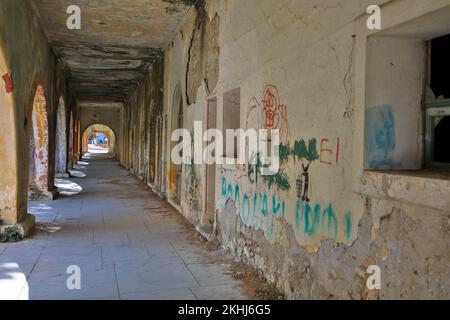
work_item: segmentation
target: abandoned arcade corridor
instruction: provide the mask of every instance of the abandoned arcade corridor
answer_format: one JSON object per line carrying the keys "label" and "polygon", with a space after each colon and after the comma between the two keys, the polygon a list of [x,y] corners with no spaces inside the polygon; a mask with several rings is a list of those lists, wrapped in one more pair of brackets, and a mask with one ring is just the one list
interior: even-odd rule
{"label": "abandoned arcade corridor", "polygon": [[91,299],[151,300],[338,299],[361,300],[404,299],[450,299],[450,87],[448,83],[450,47],[450,0],[137,0],[0,0],[0,299],[16,300]]}
{"label": "abandoned arcade corridor", "polygon": [[[1,299],[177,299],[185,300],[200,299],[242,299],[246,297],[239,283],[231,278],[229,266],[231,259],[215,251],[208,251],[183,219],[167,204],[151,193],[140,180],[132,176],[107,154],[94,153],[81,163],[73,173],[87,175],[69,180],[61,179],[59,191],[66,194],[54,201],[31,201],[29,212],[37,217],[37,229],[28,239],[18,244],[2,245],[0,259]],[[80,266],[83,281],[81,291],[66,289],[66,268],[72,265]]]}

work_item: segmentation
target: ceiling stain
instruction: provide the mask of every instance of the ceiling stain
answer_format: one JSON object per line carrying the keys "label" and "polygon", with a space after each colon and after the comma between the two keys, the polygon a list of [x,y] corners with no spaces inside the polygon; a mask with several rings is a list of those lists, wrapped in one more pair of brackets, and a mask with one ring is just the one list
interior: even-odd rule
{"label": "ceiling stain", "polygon": [[81,10],[81,30],[69,30],[66,26],[66,20],[71,15],[66,13],[67,8],[75,3],[71,0],[33,0],[37,12],[41,19],[52,46],[58,59],[62,61],[65,67],[65,74],[71,87],[79,101],[93,101],[104,102],[111,101],[124,102],[135,91],[151,64],[162,59],[163,51],[175,36],[185,19],[190,3],[173,3],[161,0],[76,0],[77,4]]}

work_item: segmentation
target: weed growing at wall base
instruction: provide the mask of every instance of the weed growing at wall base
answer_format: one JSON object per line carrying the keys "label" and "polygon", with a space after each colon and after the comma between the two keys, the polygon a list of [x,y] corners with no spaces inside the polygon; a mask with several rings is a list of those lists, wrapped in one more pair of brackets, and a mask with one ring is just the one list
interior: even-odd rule
{"label": "weed growing at wall base", "polygon": [[[21,240],[22,240],[22,236],[21,236],[17,227],[8,227],[4,229],[3,232],[0,232],[0,243],[4,243],[17,242]],[[1,226],[1,222],[0,220],[0,224]]]}

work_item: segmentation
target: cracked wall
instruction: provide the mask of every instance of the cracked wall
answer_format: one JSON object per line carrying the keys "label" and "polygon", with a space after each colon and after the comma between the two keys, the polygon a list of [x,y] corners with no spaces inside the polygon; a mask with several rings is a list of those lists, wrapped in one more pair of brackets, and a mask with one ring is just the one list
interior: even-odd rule
{"label": "cracked wall", "polygon": [[210,20],[204,6],[200,6],[196,11],[195,25],[192,31],[188,50],[186,80],[186,98],[188,104],[195,104],[197,97],[197,92],[204,82],[208,95],[215,90],[217,84],[219,69],[219,56],[220,52],[219,37],[219,32],[220,18],[217,14]]}
{"label": "cracked wall", "polygon": [[[364,152],[354,146],[365,133],[357,124],[361,121],[359,105],[354,102],[363,83],[360,70],[356,67],[361,61],[360,39],[354,36],[363,25],[368,1],[355,2],[337,1],[336,5],[295,1],[250,0],[245,1],[206,1],[205,9],[207,21],[219,17],[220,21],[218,41],[220,45],[217,86],[213,91],[203,79],[205,58],[212,49],[205,49],[198,27],[196,11],[190,11],[183,28],[165,53],[165,105],[169,119],[173,116],[174,92],[178,85],[183,93],[184,128],[192,131],[194,120],[206,121],[206,107],[208,99],[217,97],[219,130],[224,112],[223,96],[226,92],[240,87],[241,128],[275,128],[281,131],[281,171],[272,178],[260,177],[257,166],[218,166],[216,174],[216,209],[215,236],[237,257],[257,267],[266,278],[275,282],[291,298],[391,299],[396,298],[449,298],[449,266],[448,186],[445,179],[433,182],[396,176],[389,184],[388,199],[380,200],[379,194],[387,184],[377,178],[360,189],[355,164],[361,162]],[[206,167],[185,165],[182,172],[183,178],[181,204],[173,203],[201,231],[206,197]],[[382,291],[366,290],[367,266],[378,264],[382,270]],[[405,1],[375,1],[393,10],[393,18],[406,19],[399,13]],[[412,12],[418,16],[438,9],[439,4],[431,4]],[[430,197],[428,202],[413,199],[425,186],[427,190],[420,199]],[[168,150],[165,157],[170,161],[170,154]],[[170,130],[166,140],[170,145]]]}
{"label": "cracked wall", "polygon": [[55,157],[56,114],[59,99],[62,94],[69,106],[73,108],[73,97],[66,85],[62,66],[57,62],[41,24],[36,15],[31,2],[27,1],[21,1],[5,0],[0,3],[0,49],[4,58],[4,66],[2,62],[3,75],[7,72],[10,77],[12,86],[7,98],[14,112],[5,115],[5,120],[10,124],[2,128],[8,129],[8,133],[0,133],[0,137],[2,149],[0,156],[5,150],[9,155],[7,161],[2,162],[2,172],[9,172],[11,176],[7,178],[8,182],[0,187],[0,215],[4,222],[11,224],[20,223],[27,219],[31,221],[27,212],[28,177],[30,152],[30,136],[23,133],[29,133],[33,122],[32,117],[33,100],[38,82],[43,87],[47,104],[48,126],[48,175],[47,180],[49,189],[53,185],[54,179]]}
{"label": "cracked wall", "polygon": [[162,99],[163,87],[163,67],[164,63],[162,57],[148,68],[144,78],[139,87],[125,104],[122,126],[123,148],[122,154],[120,158],[122,164],[153,188],[158,193],[163,192],[161,189],[161,175],[159,172],[162,165],[162,159],[161,150],[157,147],[162,144],[159,137],[163,136],[163,128],[160,124],[163,117],[163,103]]}

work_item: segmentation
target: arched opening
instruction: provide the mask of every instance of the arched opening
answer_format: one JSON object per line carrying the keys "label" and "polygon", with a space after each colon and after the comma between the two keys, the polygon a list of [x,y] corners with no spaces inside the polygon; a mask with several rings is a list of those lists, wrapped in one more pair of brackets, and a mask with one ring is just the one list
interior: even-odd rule
{"label": "arched opening", "polygon": [[[169,134],[169,138],[174,130],[183,128],[183,102],[181,89],[179,85],[176,86],[174,93],[172,110],[171,119],[171,131]],[[172,160],[170,163],[169,176],[169,182],[171,194],[174,201],[180,204],[181,198],[182,169],[182,165],[175,165]],[[176,142],[171,142],[171,150],[180,142],[183,140],[180,137],[180,141]]]}
{"label": "arched opening", "polygon": [[11,76],[4,60],[3,52],[0,49],[0,104],[1,108],[0,127],[0,216],[0,224],[17,224],[22,219],[18,215],[17,182],[17,152],[16,132],[13,100]]}
{"label": "arched opening", "polygon": [[141,179],[144,179],[145,167],[145,163],[144,159],[146,159],[145,154],[146,150],[145,149],[145,141],[146,119],[145,106],[143,102],[142,103],[140,107],[139,118],[139,141],[138,146],[139,150],[138,175]]}
{"label": "arched opening", "polygon": [[69,125],[69,141],[68,145],[69,163],[69,168],[72,169],[74,164],[74,125],[73,114],[71,110],[70,114]]}
{"label": "arched opening", "polygon": [[29,132],[29,178],[28,183],[29,197],[31,200],[46,199],[51,198],[49,191],[48,149],[48,127],[47,106],[43,85],[37,85],[32,107],[31,118],[31,126]]}
{"label": "arched opening", "polygon": [[67,170],[67,132],[66,111],[65,104],[63,99],[61,96],[59,103],[57,112],[56,141],[55,164],[55,177],[68,177]]}
{"label": "arched opening", "polygon": [[89,127],[84,131],[82,139],[82,150],[83,154],[89,153],[92,154],[110,154],[114,155],[116,146],[116,136],[113,130],[108,126],[101,124],[97,124]]}

